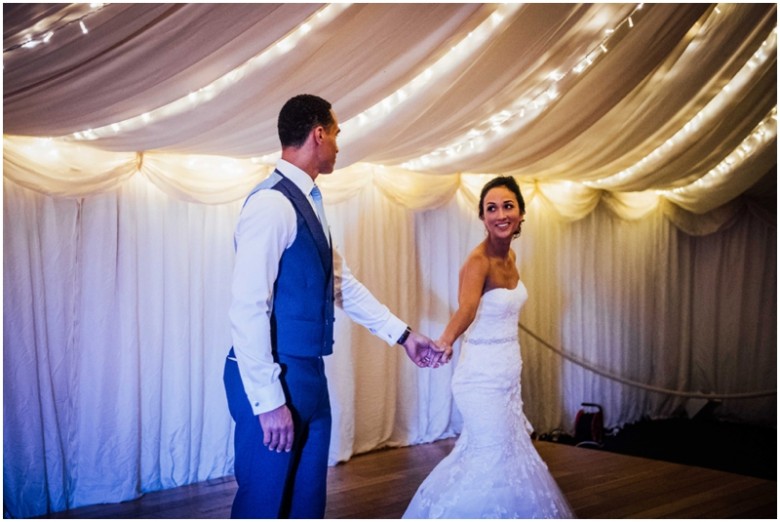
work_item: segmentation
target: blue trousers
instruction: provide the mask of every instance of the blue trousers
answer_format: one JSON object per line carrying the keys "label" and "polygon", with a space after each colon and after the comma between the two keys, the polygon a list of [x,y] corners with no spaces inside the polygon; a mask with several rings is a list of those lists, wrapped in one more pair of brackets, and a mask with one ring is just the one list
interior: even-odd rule
{"label": "blue trousers", "polygon": [[230,412],[236,423],[235,436],[235,475],[238,487],[231,514],[231,518],[324,518],[326,497],[327,463],[331,429],[331,414],[327,384],[322,357],[302,358],[279,356],[279,363],[282,369],[281,380],[289,408],[292,414],[295,430],[294,444],[291,452],[269,451],[263,444],[263,433],[258,416],[254,415],[242,384],[237,363],[229,358],[225,361],[224,380]]}

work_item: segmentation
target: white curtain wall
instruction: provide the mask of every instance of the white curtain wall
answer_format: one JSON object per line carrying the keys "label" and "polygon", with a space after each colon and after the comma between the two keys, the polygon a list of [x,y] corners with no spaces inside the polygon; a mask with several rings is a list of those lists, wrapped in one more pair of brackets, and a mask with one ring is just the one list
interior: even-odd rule
{"label": "white curtain wall", "polygon": [[[776,426],[777,283],[776,4],[3,4],[3,455],[4,515],[30,517],[91,504],[123,501],[151,491],[229,475],[233,468],[232,428],[222,383],[223,361],[231,343],[228,316],[234,228],[244,195],[268,175],[279,155],[275,118],[286,98],[307,91],[332,101],[341,129],[336,173],[319,177],[334,239],[354,272],[376,296],[417,330],[438,337],[457,305],[457,273],[466,255],[485,235],[476,211],[479,190],[494,174],[513,175],[521,185],[528,211],[522,237],[513,243],[529,298],[519,320],[524,408],[536,431],[571,430],[582,401],[602,404],[608,426],[686,414],[708,400],[721,401],[714,414],[725,420]],[[335,353],[326,360],[334,419],[331,464],[371,449],[427,442],[460,433],[462,423],[448,386],[457,361],[437,370],[417,369],[398,347],[388,347],[337,311]]]}
{"label": "white curtain wall", "polygon": [[[8,180],[4,182],[4,464],[6,510],[18,517],[90,504],[126,500],[145,492],[223,476],[232,472],[231,425],[221,380],[223,361],[231,340],[227,315],[232,264],[232,232],[241,201],[218,205],[191,204],[166,195],[139,173],[107,193],[80,198],[55,198],[37,193]],[[527,226],[515,245],[520,273],[531,294],[520,322],[548,342],[604,371],[658,388],[723,395],[776,389],[776,227],[749,198],[736,201],[732,217],[714,234],[691,237],[670,222],[661,205],[638,220],[623,219],[603,201],[583,219],[571,221],[534,186],[523,186],[528,202]],[[421,331],[438,336],[457,303],[457,275],[462,259],[485,234],[476,213],[475,179],[446,179],[436,208],[410,208],[384,189],[374,174],[365,172],[362,187],[341,187],[348,198],[334,197],[338,173],[327,180],[325,198],[334,237],[354,271],[378,297]],[[327,360],[334,416],[332,464],[376,447],[427,442],[460,432],[460,420],[449,393],[449,379],[457,362],[437,370],[417,370],[398,348],[390,348],[338,313],[335,354]],[[643,418],[673,416],[689,399],[618,383],[564,359],[530,337],[522,335],[526,412],[539,433],[561,428],[571,431],[581,401],[603,404],[609,427]],[[775,421],[776,395],[723,401],[717,413],[725,419],[773,425]]]}

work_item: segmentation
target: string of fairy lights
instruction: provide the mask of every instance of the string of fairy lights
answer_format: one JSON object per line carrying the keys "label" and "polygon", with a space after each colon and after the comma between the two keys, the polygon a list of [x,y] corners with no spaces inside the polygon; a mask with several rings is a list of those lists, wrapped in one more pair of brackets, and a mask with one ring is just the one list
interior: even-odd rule
{"label": "string of fairy lights", "polygon": [[516,131],[542,115],[570,84],[608,53],[613,41],[622,38],[625,32],[633,29],[641,16],[644,4],[640,3],[635,6],[633,10],[614,27],[605,29],[601,40],[592,45],[587,53],[575,60],[571,66],[557,69],[549,73],[544,83],[525,93],[510,105],[493,114],[450,143],[422,156],[407,161],[401,166],[411,170],[425,170],[443,163],[450,163],[454,158],[466,156],[481,151],[490,141]]}
{"label": "string of fairy lights", "polygon": [[[377,126],[406,100],[424,91],[434,79],[446,73],[461,64],[470,60],[475,52],[497,31],[503,28],[511,15],[521,8],[522,4],[501,4],[480,24],[463,38],[438,60],[406,84],[382,100],[362,112],[340,124],[341,133],[339,138],[344,142],[348,142],[356,137],[360,133],[366,133],[370,126]],[[279,152],[252,158],[253,163],[264,164],[273,164],[279,157]]]}
{"label": "string of fairy lights", "polygon": [[728,104],[730,99],[737,93],[750,86],[761,71],[761,67],[769,60],[776,56],[777,44],[777,27],[755,52],[735,76],[721,89],[719,93],[673,135],[662,144],[633,165],[615,174],[597,180],[582,182],[588,187],[600,189],[608,189],[635,181],[661,164],[665,158],[676,154],[709,128],[718,116],[722,107]]}
{"label": "string of fairy lights", "polygon": [[655,190],[656,194],[663,196],[685,195],[690,196],[707,191],[723,183],[736,168],[746,161],[760,148],[771,143],[776,140],[777,124],[777,107],[775,106],[740,144],[736,149],[729,154],[716,166],[710,170],[703,176],[688,185],[667,190]]}
{"label": "string of fairy lights", "polygon": [[140,129],[154,122],[189,111],[211,100],[253,72],[260,69],[293,49],[307,34],[332,21],[351,4],[337,4],[333,3],[321,8],[295,29],[270,47],[262,51],[231,71],[201,88],[165,105],[136,116],[100,127],[87,129],[73,133],[70,137],[78,141],[93,140],[114,136],[120,133]]}
{"label": "string of fairy lights", "polygon": [[503,29],[512,15],[521,8],[522,4],[501,4],[485,20],[463,38],[438,60],[406,84],[384,99],[342,124],[342,134],[348,140],[350,135],[359,132],[365,132],[370,125],[377,125],[405,101],[418,93],[423,92],[434,79],[442,76],[461,64],[470,62],[474,54],[497,32]]}
{"label": "string of fairy lights", "polygon": [[51,42],[55,34],[73,25],[78,25],[82,35],[87,35],[89,31],[87,24],[87,19],[101,10],[109,4],[106,3],[91,3],[87,4],[73,4],[72,7],[83,13],[75,15],[71,17],[63,17],[46,27],[36,31],[36,26],[25,35],[20,43],[9,46],[3,49],[4,56],[9,53],[19,50],[34,49],[40,45],[44,45]]}
{"label": "string of fairy lights", "polygon": [[[593,44],[584,55],[573,58],[570,64],[553,71],[537,86],[475,125],[450,143],[402,164],[403,168],[414,171],[424,171],[479,152],[491,141],[516,131],[539,117],[589,69],[600,61],[642,18],[644,4],[639,3],[619,23],[604,30],[601,39]],[[82,130],[61,138],[68,140],[86,141],[115,136],[191,110],[211,100],[251,73],[267,65],[296,47],[303,38],[334,20],[352,4],[335,3],[324,6],[280,40],[213,82],[170,103],[144,113],[100,127]],[[613,189],[636,180],[664,163],[664,158],[675,155],[689,143],[706,130],[733,96],[748,87],[769,60],[774,60],[777,48],[777,32],[776,28],[732,79],[700,110],[666,141],[634,164],[616,173],[582,184],[595,189]],[[350,136],[367,132],[370,126],[377,125],[406,101],[425,91],[433,81],[472,59],[473,55],[497,32],[503,29],[522,4],[498,4],[489,16],[434,63],[392,94],[342,124],[342,139],[349,140]],[[714,168],[700,178],[685,187],[655,191],[659,195],[685,194],[718,184],[763,145],[775,140],[777,115],[775,106],[743,141]],[[109,4],[91,3],[82,14],[77,13],[47,28],[26,35],[22,42],[4,49],[4,54],[48,44],[56,33],[76,23],[84,36],[88,33],[88,18]],[[697,26],[700,34],[707,33],[707,23],[723,12],[717,4],[711,11],[708,20]],[[278,153],[252,158],[252,163],[269,164],[278,159]]]}

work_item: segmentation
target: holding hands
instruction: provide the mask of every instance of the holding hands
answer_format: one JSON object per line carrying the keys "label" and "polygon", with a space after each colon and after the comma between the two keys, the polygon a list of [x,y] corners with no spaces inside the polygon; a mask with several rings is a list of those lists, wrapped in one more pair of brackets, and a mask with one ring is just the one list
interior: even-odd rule
{"label": "holding hands", "polygon": [[452,356],[452,347],[446,344],[433,341],[424,335],[415,332],[411,332],[403,344],[409,358],[420,368],[431,367],[436,368],[449,362]]}
{"label": "holding hands", "polygon": [[[293,446],[295,429],[291,413],[287,405],[284,404],[273,410],[258,415],[264,437],[263,443],[269,451],[283,452],[290,452]],[[419,367],[424,368],[428,367],[437,368],[450,361],[453,353],[451,345],[441,340],[434,341],[424,335],[411,331],[402,344],[409,358]]]}

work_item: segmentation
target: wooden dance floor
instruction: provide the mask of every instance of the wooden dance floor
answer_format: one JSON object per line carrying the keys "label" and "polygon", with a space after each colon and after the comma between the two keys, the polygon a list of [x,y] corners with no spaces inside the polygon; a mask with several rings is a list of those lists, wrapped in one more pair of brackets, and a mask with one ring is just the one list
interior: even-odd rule
{"label": "wooden dance floor", "polygon": [[[731,473],[547,442],[534,443],[579,518],[777,518],[777,493],[776,482]],[[435,465],[451,450],[455,439],[446,439],[435,443],[403,448],[381,450],[357,456],[346,463],[330,468],[328,479],[329,492],[326,518],[400,518],[419,484]],[[46,518],[228,518],[236,486],[233,478],[223,478],[188,486],[147,494],[136,501],[86,507],[51,515]]]}

